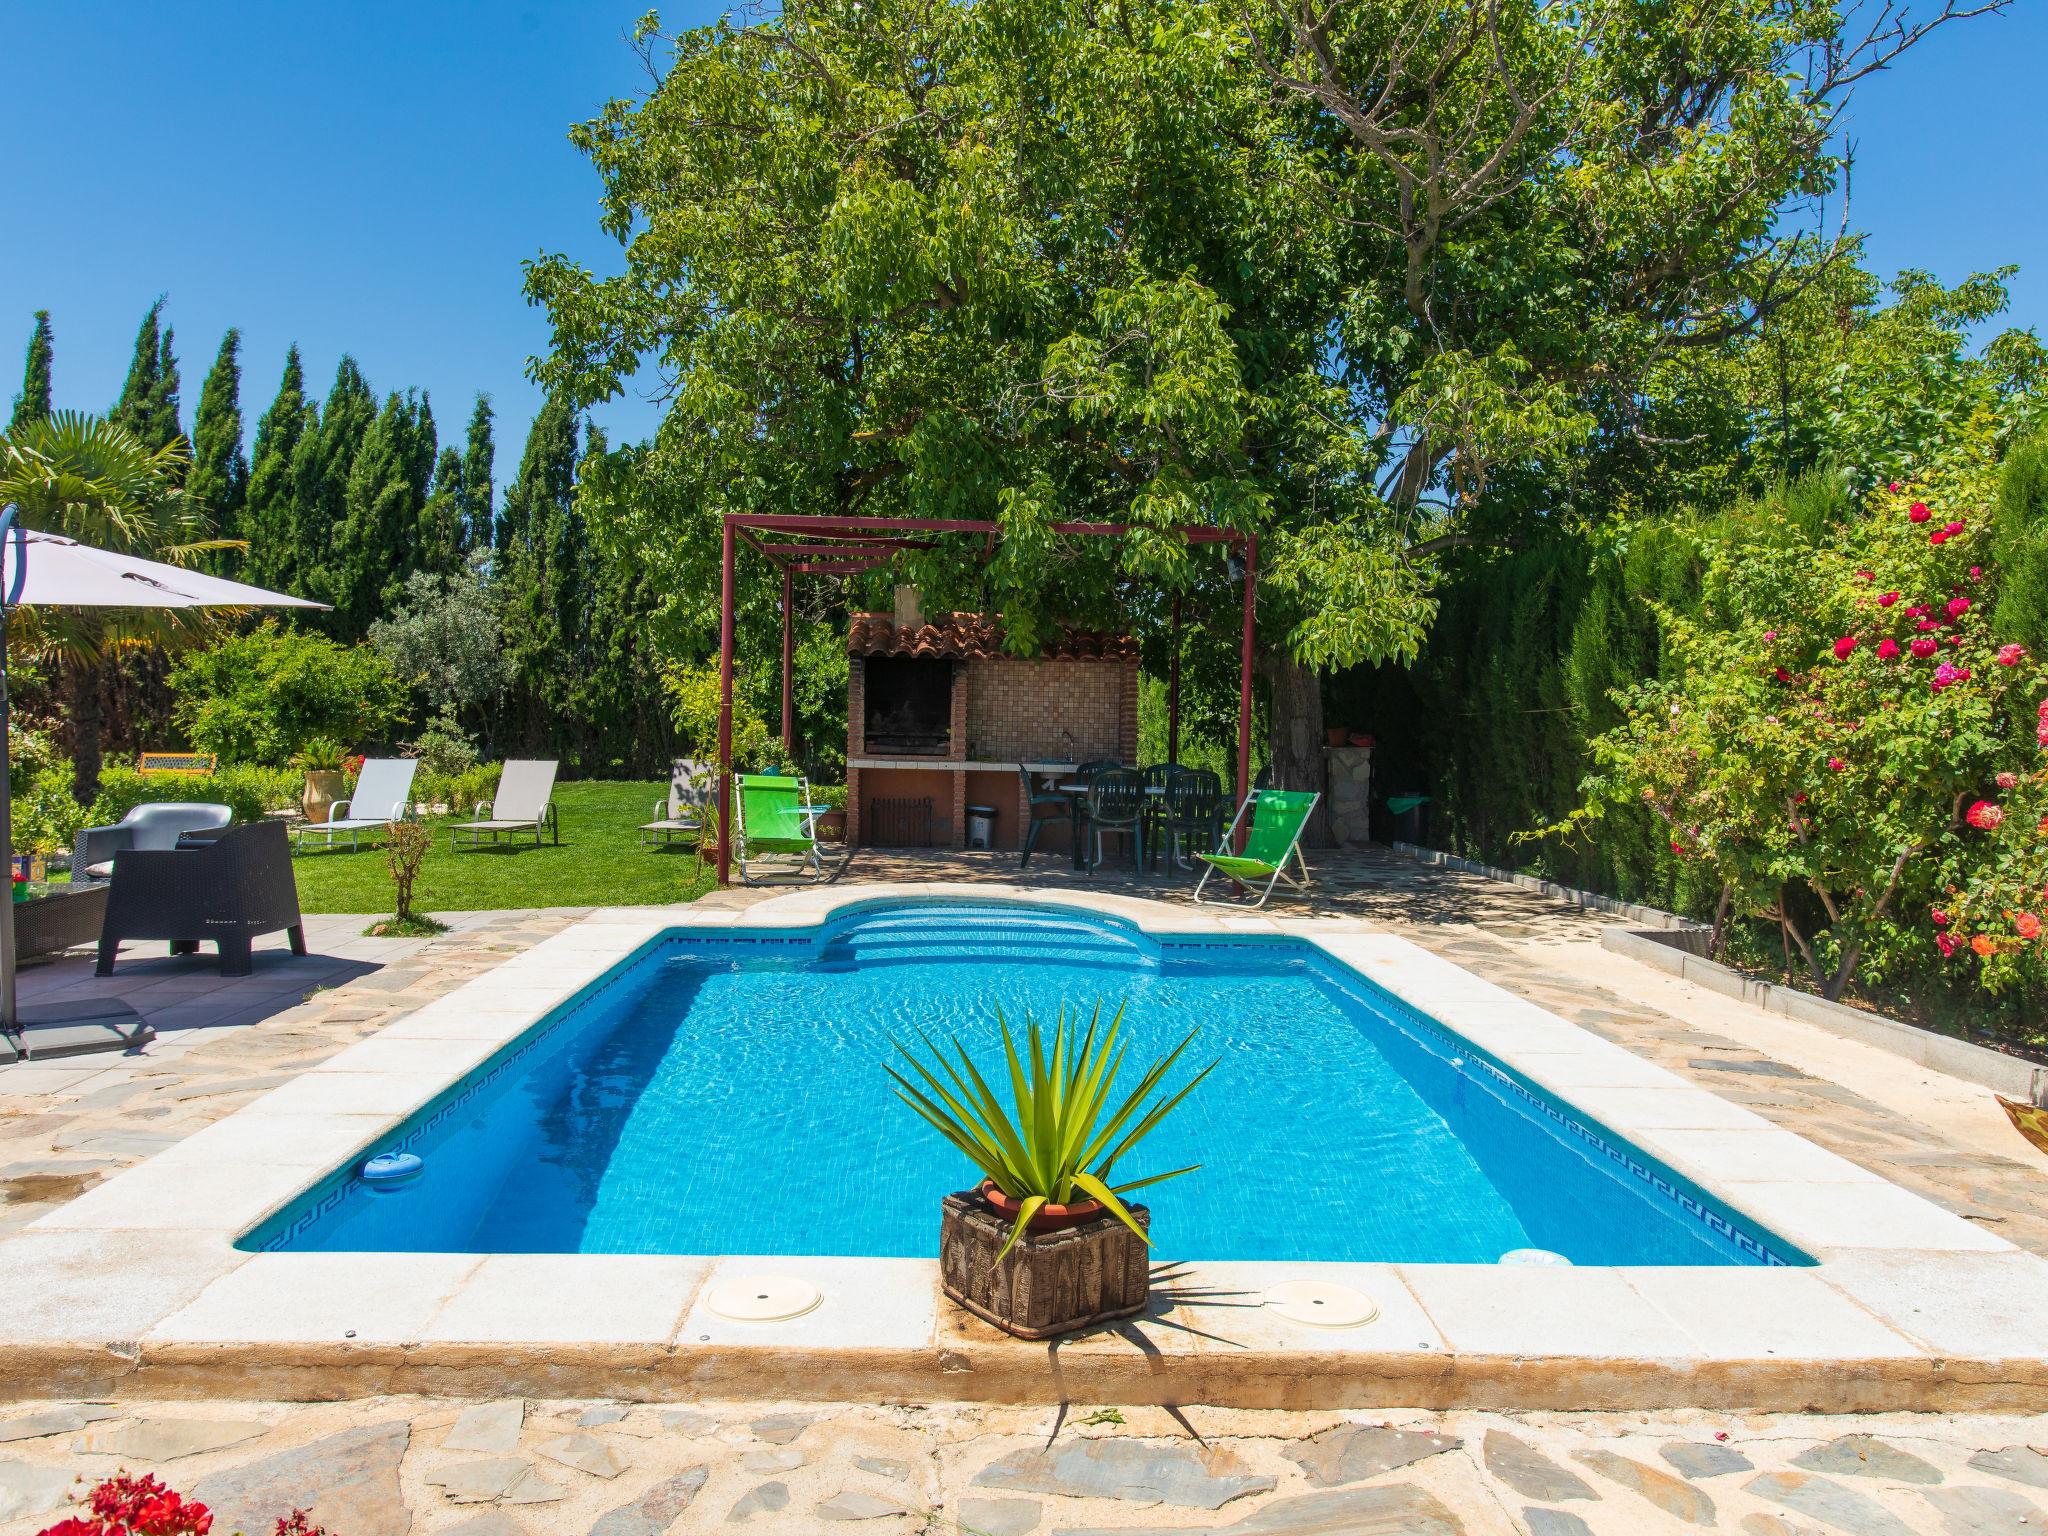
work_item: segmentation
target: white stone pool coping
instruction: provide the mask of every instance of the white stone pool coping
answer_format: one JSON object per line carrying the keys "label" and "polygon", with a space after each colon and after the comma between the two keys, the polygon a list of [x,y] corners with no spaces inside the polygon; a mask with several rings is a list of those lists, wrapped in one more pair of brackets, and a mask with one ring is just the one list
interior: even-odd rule
{"label": "white stone pool coping", "polygon": [[[0,1395],[333,1396],[392,1391],[688,1398],[700,1395],[1210,1403],[1251,1407],[1715,1407],[1825,1411],[2037,1408],[2048,1381],[2048,1262],[1404,940],[1353,920],[1278,918],[1023,886],[878,884],[800,890],[742,910],[612,909],[580,921],[0,1242]],[[233,1240],[357,1155],[649,940],[672,931],[810,927],[859,905],[895,900],[1018,900],[1121,917],[1151,935],[1287,934],[1310,942],[1821,1261],[1800,1268],[1508,1268],[1483,1265],[1232,1263],[1162,1265],[1149,1317],[1053,1346],[1020,1344],[964,1316],[939,1294],[936,1261],[839,1257],[713,1257],[239,1252]],[[1260,1304],[1270,1284],[1307,1275],[1342,1281],[1375,1299],[1378,1319],[1342,1332],[1288,1322]],[[703,1298],[721,1280],[768,1273],[811,1279],[824,1304],[787,1323],[738,1323],[714,1315]]]}

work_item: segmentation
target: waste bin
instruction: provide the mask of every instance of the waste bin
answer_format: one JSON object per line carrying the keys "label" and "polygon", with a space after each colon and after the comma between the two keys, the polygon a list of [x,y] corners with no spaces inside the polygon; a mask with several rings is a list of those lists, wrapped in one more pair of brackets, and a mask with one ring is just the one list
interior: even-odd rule
{"label": "waste bin", "polygon": [[1394,823],[1395,840],[1418,846],[1426,846],[1426,806],[1430,802],[1427,795],[1412,792],[1388,796],[1385,803]]}
{"label": "waste bin", "polygon": [[994,807],[983,805],[971,805],[966,808],[966,846],[970,849],[987,850],[993,847],[996,812]]}

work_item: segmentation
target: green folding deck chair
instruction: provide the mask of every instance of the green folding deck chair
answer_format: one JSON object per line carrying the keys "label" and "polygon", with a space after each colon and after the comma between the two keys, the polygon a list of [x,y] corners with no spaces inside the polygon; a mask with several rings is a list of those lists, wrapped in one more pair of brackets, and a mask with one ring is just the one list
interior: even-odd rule
{"label": "green folding deck chair", "polygon": [[797,869],[809,868],[811,879],[823,880],[825,872],[814,830],[807,782],[799,776],[735,774],[735,797],[734,853],[744,881],[751,882],[756,871],[750,866],[765,856],[798,855]]}
{"label": "green folding deck chair", "polygon": [[[1195,888],[1194,901],[1202,903],[1202,890],[1210,876],[1219,872],[1247,892],[1258,891],[1251,907],[1263,906],[1276,883],[1284,876],[1292,886],[1303,887],[1309,875],[1299,845],[1307,820],[1321,796],[1315,792],[1295,792],[1257,789],[1243,802],[1213,854],[1197,854],[1207,866]],[[1236,831],[1249,813],[1253,818],[1243,854],[1232,853]],[[1299,877],[1286,874],[1290,857],[1300,872]]]}

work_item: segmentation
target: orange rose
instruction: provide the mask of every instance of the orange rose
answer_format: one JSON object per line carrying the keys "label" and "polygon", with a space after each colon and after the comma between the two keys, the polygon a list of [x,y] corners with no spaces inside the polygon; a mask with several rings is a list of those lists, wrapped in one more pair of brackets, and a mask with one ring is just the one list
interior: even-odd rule
{"label": "orange rose", "polygon": [[1995,947],[1994,943],[1988,935],[1980,933],[1973,938],[1971,942],[1972,950],[1981,958],[1988,958],[1994,953]]}

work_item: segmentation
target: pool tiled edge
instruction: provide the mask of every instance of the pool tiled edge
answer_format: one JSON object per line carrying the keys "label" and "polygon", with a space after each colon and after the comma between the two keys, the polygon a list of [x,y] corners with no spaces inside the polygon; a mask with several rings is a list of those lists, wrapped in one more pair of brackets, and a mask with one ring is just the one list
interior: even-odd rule
{"label": "pool tiled edge", "polygon": [[[2048,1262],[1405,941],[1353,922],[1216,914],[1091,893],[923,884],[802,890],[743,910],[606,911],[584,919],[0,1242],[0,1283],[24,1302],[0,1314],[0,1394],[341,1396],[384,1391],[526,1393],[660,1399],[778,1393],[849,1398],[1207,1402],[1249,1407],[1731,1407],[1767,1410],[2007,1409],[2037,1406],[2048,1383]],[[241,1253],[233,1240],[412,1114],[646,943],[672,928],[804,926],[879,899],[1017,898],[1123,917],[1154,936],[1272,932],[1303,938],[1821,1261],[1812,1268],[1621,1269],[1369,1264],[1188,1264],[1161,1267],[1152,1317],[1049,1348],[1010,1340],[941,1304],[934,1262],[861,1258],[665,1258],[653,1256]],[[1374,1296],[1379,1319],[1340,1333],[1288,1323],[1259,1304],[1268,1285],[1305,1272],[1343,1280]],[[805,1275],[826,1298],[816,1311],[784,1324],[727,1323],[703,1303],[709,1286],[747,1272]]]}

